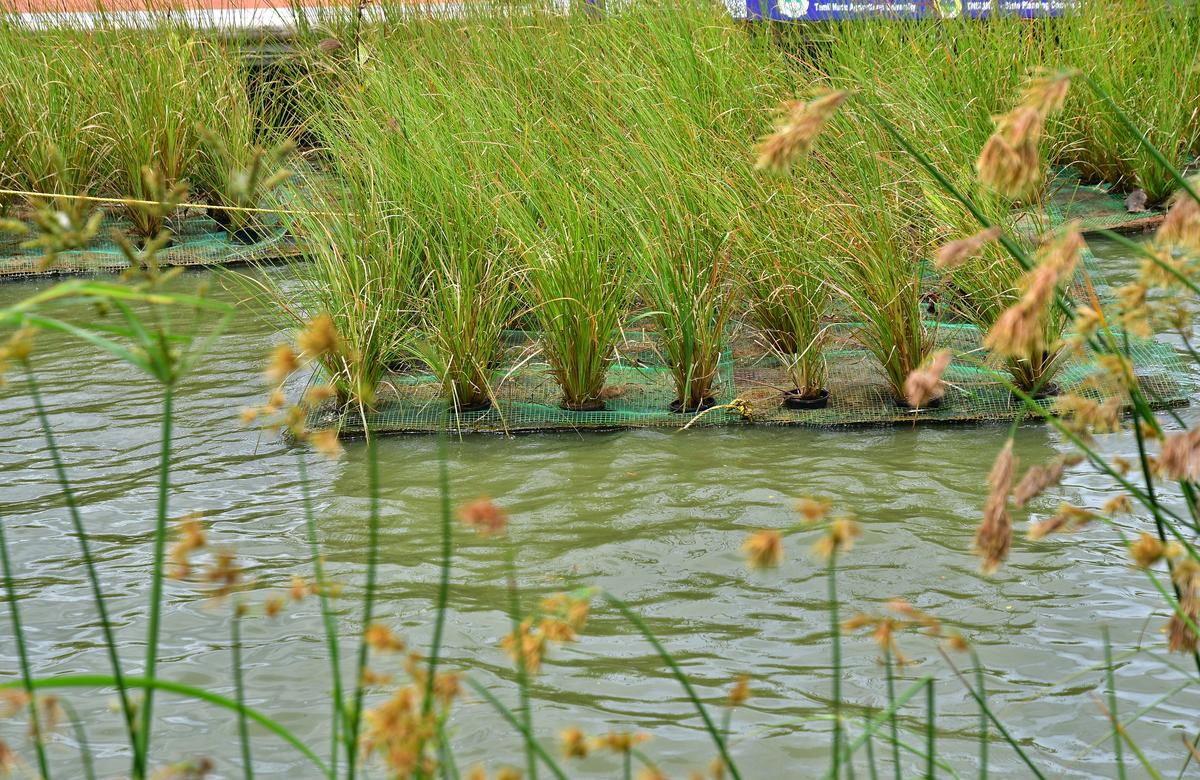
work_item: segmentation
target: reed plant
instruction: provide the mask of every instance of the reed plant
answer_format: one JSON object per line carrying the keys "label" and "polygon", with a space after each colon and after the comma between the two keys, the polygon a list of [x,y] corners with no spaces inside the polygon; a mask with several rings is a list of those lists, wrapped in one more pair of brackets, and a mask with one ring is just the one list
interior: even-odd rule
{"label": "reed plant", "polygon": [[832,327],[832,290],[824,276],[826,267],[818,253],[829,230],[814,201],[792,196],[801,186],[785,180],[777,184],[779,191],[755,206],[756,218],[745,222],[738,232],[738,238],[745,248],[740,272],[742,293],[746,301],[747,313],[765,347],[782,364],[792,384],[792,388],[785,388],[785,397],[807,402],[828,393],[828,367],[825,350]]}
{"label": "reed plant", "polygon": [[903,402],[905,379],[926,361],[934,347],[936,325],[928,324],[923,292],[922,263],[933,251],[933,234],[913,205],[914,183],[903,166],[898,165],[885,135],[864,117],[847,115],[846,135],[836,142],[837,150],[827,153],[826,172],[821,184],[831,187],[830,222],[836,228],[816,251],[823,253],[834,271],[831,287],[850,312],[859,343],[876,359],[896,399]]}
{"label": "reed plant", "polygon": [[85,67],[87,53],[97,43],[84,31],[67,27],[54,33],[44,32],[32,33],[12,18],[0,16],[0,87],[6,119],[5,139],[8,156],[5,170],[8,189],[63,195],[94,193],[103,188],[105,163],[112,143],[108,113],[98,95],[96,72]]}
{"label": "reed plant", "polygon": [[562,404],[565,408],[584,411],[601,409],[604,405],[603,392],[608,370],[612,363],[632,294],[629,282],[630,264],[621,247],[610,242],[601,224],[603,218],[597,214],[586,215],[576,211],[545,231],[549,235],[524,249],[525,262],[522,286],[541,335],[543,351],[563,395]]}
{"label": "reed plant", "polygon": [[[1150,4],[1124,0],[1115,4],[1087,3],[1081,13],[1065,15],[1057,29],[1061,50],[1054,65],[1077,68],[1087,74],[1147,133],[1148,140],[1177,168],[1182,169],[1200,147],[1200,68],[1200,12],[1192,4]],[[1086,180],[1110,182],[1124,191],[1143,189],[1148,205],[1163,204],[1178,184],[1135,139],[1131,137],[1102,100],[1089,92],[1076,92],[1052,133],[1060,144],[1059,160],[1075,167]]]}
{"label": "reed plant", "polygon": [[[318,359],[340,405],[355,403],[364,408],[372,405],[382,377],[408,357],[410,341],[419,316],[415,297],[425,271],[415,263],[421,252],[420,234],[402,214],[384,210],[372,183],[345,178],[342,191],[318,195],[311,208],[292,210],[284,217],[289,230],[307,246],[308,262],[297,266],[294,280],[279,281],[270,275],[236,276],[240,283],[266,302],[281,328],[297,328],[323,312],[330,317],[342,349],[321,351]],[[321,193],[318,182],[308,191]]]}
{"label": "reed plant", "polygon": [[493,253],[493,246],[462,245],[461,236],[443,234],[433,237],[428,246],[432,266],[420,312],[420,333],[413,339],[412,351],[442,383],[444,398],[453,412],[475,411],[490,406],[496,397],[505,344],[505,332],[515,315],[518,299],[512,294],[515,282],[511,268],[505,264],[503,255]]}

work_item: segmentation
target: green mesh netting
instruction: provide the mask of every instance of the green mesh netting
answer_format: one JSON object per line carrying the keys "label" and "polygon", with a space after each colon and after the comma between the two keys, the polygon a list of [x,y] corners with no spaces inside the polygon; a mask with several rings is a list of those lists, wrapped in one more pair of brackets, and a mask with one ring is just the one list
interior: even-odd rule
{"label": "green mesh netting", "polygon": [[[428,433],[447,427],[453,433],[504,433],[642,428],[671,428],[749,424],[818,426],[1011,420],[1025,408],[985,367],[958,360],[944,373],[948,391],[938,407],[914,411],[898,404],[874,358],[852,344],[852,326],[838,326],[828,353],[829,401],[824,409],[794,410],[782,405],[782,392],[792,387],[779,363],[739,336],[721,366],[715,396],[718,405],[738,399],[749,403],[749,418],[734,409],[715,409],[696,418],[695,413],[674,413],[668,408],[675,395],[669,370],[662,363],[651,333],[622,345],[607,378],[608,400],[603,411],[579,412],[560,407],[561,394],[546,364],[527,361],[532,338],[515,339],[505,359],[520,369],[501,371],[494,408],[476,412],[448,413],[439,385],[431,374],[396,374],[385,380],[384,402],[366,416],[366,427],[373,433]],[[1186,404],[1192,389],[1184,364],[1170,347],[1151,340],[1136,340],[1131,348],[1139,379],[1148,397],[1160,408]],[[980,353],[980,333],[972,326],[929,323],[938,344],[958,354]],[[1069,363],[1055,380],[1062,392],[1091,393],[1089,379],[1096,374],[1096,365],[1086,358]],[[326,411],[315,413],[309,424],[315,427],[336,426],[344,437],[364,434],[363,420],[356,411],[339,416]]]}
{"label": "green mesh netting", "polygon": [[1071,220],[1079,220],[1082,232],[1087,233],[1106,229],[1121,232],[1148,230],[1159,224],[1166,213],[1158,209],[1130,214],[1127,210],[1124,197],[1104,185],[1089,185],[1081,183],[1077,175],[1068,169],[1058,169],[1053,174],[1045,207],[1051,225],[1061,224]]}
{"label": "green mesh netting", "polygon": [[[281,228],[273,230],[267,237],[255,243],[247,244],[233,240],[219,224],[201,212],[191,212],[172,221],[170,226],[173,237],[172,245],[159,251],[157,259],[161,266],[201,266],[276,261],[300,256],[301,252],[296,242]],[[111,238],[113,229],[131,235],[130,222],[107,210],[96,239],[83,249],[60,252],[53,261],[46,262],[42,249],[20,247],[21,243],[32,237],[32,232],[27,235],[0,234],[0,277],[18,277],[78,273],[119,272],[128,269],[129,263]]]}

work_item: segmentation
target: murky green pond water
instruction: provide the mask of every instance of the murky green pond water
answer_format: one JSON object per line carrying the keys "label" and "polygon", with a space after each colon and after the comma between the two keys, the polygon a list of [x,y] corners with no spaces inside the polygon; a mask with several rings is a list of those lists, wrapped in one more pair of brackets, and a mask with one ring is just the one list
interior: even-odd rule
{"label": "murky green pond water", "polygon": [[[976,645],[986,665],[996,710],[1050,776],[1113,776],[1106,718],[1094,698],[1102,690],[1102,627],[1110,628],[1118,657],[1140,643],[1160,650],[1165,611],[1148,582],[1130,567],[1116,534],[1100,528],[1035,544],[1016,538],[1010,564],[992,579],[979,576],[970,548],[990,464],[1007,431],[1005,426],[827,431],[769,429],[474,438],[450,444],[450,475],[455,502],[490,494],[511,512],[527,599],[587,583],[604,587],[633,603],[681,660],[702,694],[717,701],[740,672],[753,674],[755,696],[733,720],[735,753],[747,777],[815,775],[826,769],[830,683],[825,579],[803,542],[792,545],[784,567],[766,576],[746,571],[739,548],[749,530],[792,523],[791,500],[801,494],[825,494],[860,517],[864,534],[840,571],[843,613],[878,609],[889,597],[903,597],[957,629]],[[238,410],[262,400],[261,362],[274,331],[246,309],[178,399],[174,513],[204,512],[214,541],[233,547],[254,578],[249,601],[284,592],[292,574],[310,572],[294,450],[238,425]],[[76,345],[40,338],[36,361],[94,540],[129,666],[142,652],[158,435],[156,391],[145,380]],[[108,671],[77,551],[28,401],[16,381],[1,391],[0,514],[9,535],[37,674]],[[591,732],[630,727],[654,734],[645,749],[678,776],[707,764],[714,753],[681,691],[650,648],[611,611],[597,610],[581,642],[552,653],[534,687],[538,733],[548,739],[569,724]],[[384,523],[379,616],[420,646],[430,635],[437,552],[435,442],[416,437],[380,441]],[[310,599],[274,619],[252,618],[245,627],[250,701],[325,752],[328,725],[327,668],[315,603]],[[510,703],[516,703],[509,662],[496,645],[509,626],[499,545],[459,535],[448,637],[450,658]],[[216,606],[196,585],[172,582],[168,587],[162,675],[231,695],[228,604]],[[334,577],[355,587],[362,576],[367,496],[363,448],[354,445],[340,461],[312,464],[323,541]],[[214,756],[221,776],[238,776],[235,722],[198,704],[164,695],[157,705],[156,743],[161,759]],[[914,662],[904,677],[938,671],[941,754],[960,774],[974,776],[976,715],[972,703],[928,643],[914,636],[900,640]],[[454,739],[462,765],[520,763],[516,736],[485,703],[471,698],[456,711]],[[1149,758],[1172,768],[1181,764],[1180,733],[1194,734],[1200,700],[1194,691],[1161,702],[1132,729]],[[1186,662],[1141,654],[1120,662],[1120,708],[1127,714],[1154,703],[1189,677]],[[128,771],[111,693],[71,696],[88,725],[103,777]],[[844,690],[852,702],[877,708],[885,701],[877,648],[862,636],[847,640]],[[1098,508],[1112,495],[1104,478],[1083,467],[1071,473],[1061,494],[1038,501],[1035,514],[1044,517],[1063,499]],[[312,777],[313,769],[273,736],[259,734],[254,757],[259,776]],[[1035,424],[1020,429],[1016,453],[1027,464],[1067,450],[1055,433]],[[997,776],[1025,776],[1012,751],[997,742],[991,751]],[[0,676],[15,677],[15,650],[4,615]],[[72,777],[73,741],[64,735],[53,739],[53,759]],[[580,776],[613,777],[618,764],[596,757],[578,766]],[[0,305],[12,303],[44,283],[0,285]],[[1134,454],[1131,436],[1101,438],[1102,450]],[[921,742],[922,712],[915,707],[904,719],[910,742]],[[23,744],[24,724],[0,724],[0,738]],[[347,627],[353,626],[356,601],[342,601]],[[1119,276],[1124,261],[1099,247]],[[1200,421],[1200,410],[1181,410],[1188,422]]]}

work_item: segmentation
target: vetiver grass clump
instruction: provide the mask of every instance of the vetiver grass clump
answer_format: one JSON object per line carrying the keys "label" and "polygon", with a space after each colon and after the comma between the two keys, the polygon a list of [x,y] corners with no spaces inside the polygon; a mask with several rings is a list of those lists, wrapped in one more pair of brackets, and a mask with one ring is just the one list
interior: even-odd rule
{"label": "vetiver grass clump", "polygon": [[156,237],[186,194],[215,199],[217,205],[231,205],[227,158],[202,142],[205,129],[219,135],[227,149],[236,151],[235,169],[249,170],[256,147],[272,144],[248,91],[247,79],[236,44],[228,45],[168,15],[151,15],[145,26],[124,25],[119,18],[99,14],[85,27],[63,19],[46,29],[31,29],[15,17],[0,16],[0,107],[9,118],[0,137],[0,178],[5,189],[67,196],[88,195],[120,201],[136,237],[143,240]]}

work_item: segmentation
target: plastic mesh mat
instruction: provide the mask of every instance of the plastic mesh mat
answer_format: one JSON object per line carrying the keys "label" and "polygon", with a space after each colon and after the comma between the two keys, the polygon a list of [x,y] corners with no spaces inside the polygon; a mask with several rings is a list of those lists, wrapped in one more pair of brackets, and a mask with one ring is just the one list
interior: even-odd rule
{"label": "plastic mesh mat", "polygon": [[1044,206],[1050,225],[1061,224],[1071,220],[1079,220],[1083,234],[1106,229],[1121,232],[1134,232],[1152,229],[1160,223],[1166,214],[1163,210],[1155,209],[1133,213],[1127,210],[1124,196],[1114,192],[1106,185],[1083,184],[1075,173],[1067,169],[1058,169],[1054,173],[1049,189],[1049,194]]}
{"label": "plastic mesh mat", "polygon": [[[874,357],[853,345],[850,327],[839,327],[827,354],[830,371],[828,404],[824,409],[796,410],[782,405],[782,392],[791,387],[779,362],[739,342],[722,363],[715,394],[717,405],[740,399],[749,403],[750,418],[733,409],[716,408],[698,417],[693,413],[674,413],[668,408],[675,395],[669,371],[658,358],[652,334],[644,334],[642,342],[625,343],[608,375],[606,408],[601,411],[570,411],[559,406],[561,394],[546,364],[520,360],[532,346],[528,338],[515,340],[506,359],[521,367],[505,377],[496,388],[496,402],[490,410],[449,414],[437,382],[430,374],[394,374],[385,383],[384,402],[366,416],[366,428],[373,433],[428,433],[447,428],[454,434],[669,428],[756,424],[825,427],[860,425],[1011,420],[1024,411],[1023,404],[983,367],[958,360],[944,373],[948,391],[938,407],[914,411],[897,403]],[[1185,367],[1170,347],[1148,339],[1134,342],[1131,350],[1140,380],[1149,398],[1160,407],[1186,404],[1192,389]],[[964,355],[980,349],[980,333],[970,325],[932,325],[938,344]],[[1087,359],[1068,364],[1055,380],[1062,392],[1091,393],[1089,380],[1098,369]],[[362,436],[364,422],[357,412],[339,416],[327,411],[315,413],[309,423],[315,427],[336,426],[342,436]]]}
{"label": "plastic mesh mat", "polygon": [[[301,252],[296,242],[282,228],[252,245],[234,241],[217,222],[197,211],[172,221],[173,244],[158,252],[157,259],[161,266],[200,266],[277,261],[299,256]],[[110,236],[114,229],[129,234],[130,223],[111,212],[107,212],[96,240],[83,249],[60,252],[52,262],[46,262],[42,250],[34,248],[23,248],[19,245],[33,235],[0,234],[0,277],[19,277],[79,273],[121,272],[128,268],[129,263]]]}

